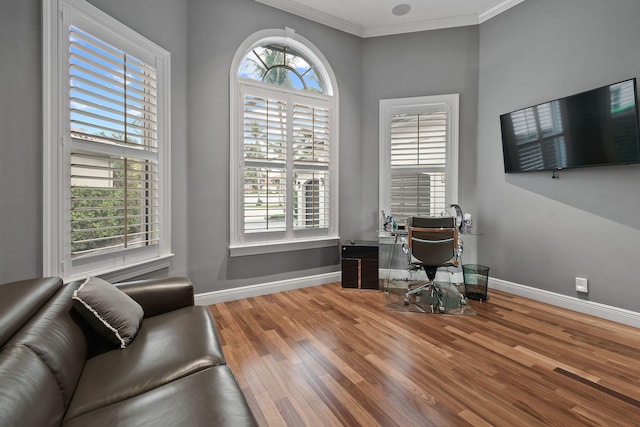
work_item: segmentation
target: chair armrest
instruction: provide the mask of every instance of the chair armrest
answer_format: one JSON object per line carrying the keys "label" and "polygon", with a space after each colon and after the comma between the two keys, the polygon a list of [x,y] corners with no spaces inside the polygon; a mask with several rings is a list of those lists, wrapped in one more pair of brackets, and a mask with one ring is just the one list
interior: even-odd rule
{"label": "chair armrest", "polygon": [[150,279],[119,283],[115,285],[141,305],[144,311],[144,317],[149,317],[182,308],[194,305],[194,292],[193,287],[189,279],[185,277],[170,277],[172,278]]}

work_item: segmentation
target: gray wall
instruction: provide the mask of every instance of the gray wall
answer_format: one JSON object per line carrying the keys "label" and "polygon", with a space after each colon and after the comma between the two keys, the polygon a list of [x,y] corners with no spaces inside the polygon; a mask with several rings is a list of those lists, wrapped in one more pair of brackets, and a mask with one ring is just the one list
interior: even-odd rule
{"label": "gray wall", "polygon": [[318,47],[327,58],[337,77],[340,97],[340,237],[345,240],[373,240],[377,239],[378,201],[378,107],[380,98],[388,98],[455,93],[461,93],[461,150],[467,154],[461,161],[461,195],[471,204],[475,174],[475,145],[477,101],[478,27],[470,27],[362,40],[249,0],[211,2],[191,0],[189,14],[189,167],[189,273],[202,291],[222,289],[339,270],[339,253],[335,248],[235,258],[228,257],[228,205],[229,107],[228,90],[230,65],[237,48],[248,36],[261,29],[291,27]]}
{"label": "gray wall", "polygon": [[492,267],[490,276],[566,295],[576,296],[574,276],[583,276],[589,278],[589,300],[640,312],[640,287],[638,283],[638,242],[640,238],[640,165],[606,167],[561,171],[557,180],[548,172],[504,175],[503,168],[499,115],[513,110],[633,77],[640,77],[640,3],[636,0],[528,0],[480,26],[480,47],[477,188],[478,216],[483,225],[478,254],[480,262]]}
{"label": "gray wall", "polygon": [[478,85],[478,26],[456,28],[365,39],[363,50],[363,159],[363,203],[359,214],[363,221],[359,231],[370,239],[376,239],[379,213],[378,197],[379,139],[379,99],[460,93],[459,171],[459,201],[461,207],[467,212],[474,212],[477,101]]}
{"label": "gray wall", "polygon": [[[362,221],[358,230],[361,236],[369,240],[376,239],[379,214],[379,99],[460,93],[459,176],[459,197],[456,201],[467,212],[475,212],[474,196],[475,186],[476,130],[478,81],[478,26],[456,28],[365,39],[363,50],[363,116],[362,187],[363,201],[359,214]],[[406,257],[402,254],[401,246],[383,245],[380,249],[381,268],[401,269],[406,267]],[[475,238],[464,238],[466,259],[470,253],[474,253]],[[393,265],[389,265],[389,250],[394,250]]]}
{"label": "gray wall", "polygon": [[339,95],[340,151],[340,223],[341,237],[349,239],[354,236],[360,222],[361,154],[361,39],[266,6],[252,0],[190,0],[189,6],[188,42],[189,46],[188,99],[189,148],[188,155],[188,215],[189,273],[199,292],[203,292],[339,271],[339,247],[230,258],[228,252],[229,232],[229,80],[231,63],[238,48],[247,37],[260,30],[292,28],[300,35],[311,41],[327,58],[337,78]]}
{"label": "gray wall", "polygon": [[3,2],[0,8],[0,101],[0,277],[0,283],[38,276],[42,270],[42,210],[42,173],[41,168],[42,142],[41,35],[41,0],[12,0]]}

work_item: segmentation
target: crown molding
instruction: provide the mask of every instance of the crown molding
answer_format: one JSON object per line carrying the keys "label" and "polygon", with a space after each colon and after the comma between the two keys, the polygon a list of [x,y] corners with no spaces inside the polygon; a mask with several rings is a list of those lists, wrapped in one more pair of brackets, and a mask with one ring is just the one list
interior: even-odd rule
{"label": "crown molding", "polygon": [[478,14],[478,23],[482,23],[496,16],[517,5],[523,2],[525,0],[506,0],[490,8],[483,11]]}
{"label": "crown molding", "polygon": [[375,37],[402,34],[416,32],[442,29],[474,25],[478,25],[478,17],[475,15],[464,15],[411,22],[393,25],[383,26],[368,27],[364,29],[364,34],[363,38]]}
{"label": "crown molding", "polygon": [[340,18],[290,0],[255,0],[255,1],[284,11],[310,20],[357,36],[362,38],[365,37],[365,28],[349,21]]}
{"label": "crown molding", "polygon": [[408,33],[457,27],[477,25],[486,21],[523,2],[525,0],[505,0],[487,9],[475,14],[462,15],[390,25],[365,27],[316,9],[301,4],[293,0],[255,0],[255,1],[281,10],[345,32],[363,38],[375,37]]}

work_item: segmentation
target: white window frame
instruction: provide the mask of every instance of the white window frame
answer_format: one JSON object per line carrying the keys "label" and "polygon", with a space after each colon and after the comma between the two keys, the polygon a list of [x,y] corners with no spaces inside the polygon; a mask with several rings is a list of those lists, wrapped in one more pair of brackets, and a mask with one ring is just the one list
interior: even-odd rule
{"label": "white window frame", "polygon": [[[459,94],[440,95],[387,99],[381,99],[379,106],[379,209],[389,214],[391,205],[390,183],[391,173],[391,118],[393,114],[406,113],[420,113],[443,108],[447,111],[447,132],[448,138],[446,148],[446,189],[445,202],[446,206],[458,202],[459,115]],[[379,230],[383,230],[383,217],[379,214]]]}
{"label": "white window frame", "polygon": [[[313,44],[290,28],[282,29],[270,29],[257,32],[245,40],[238,49],[234,57],[230,71],[230,229],[229,252],[231,256],[240,256],[306,249],[334,246],[339,243],[339,179],[338,104],[339,106],[337,83],[335,76],[327,60]],[[243,89],[251,86],[280,94],[288,92],[291,97],[302,95],[330,101],[330,156],[329,165],[330,187],[329,191],[330,209],[329,229],[320,236],[312,230],[295,233],[289,229],[275,239],[263,236],[257,239],[247,238],[242,228],[243,204],[243,129],[243,119],[241,93]],[[292,47],[309,59],[323,79],[325,86],[325,94],[314,94],[281,88],[259,82],[238,78],[237,74],[241,61],[250,50],[265,44],[279,44]]]}
{"label": "white window frame", "polygon": [[[99,275],[113,281],[123,280],[170,266],[171,252],[170,185],[170,53],[83,0],[43,0],[43,276],[60,276],[66,281],[77,280],[90,275]],[[159,214],[160,228],[158,244],[134,249],[125,249],[81,259],[71,260],[70,215],[70,191],[69,74],[68,55],[69,24],[81,22],[84,30],[99,38],[156,67],[158,74],[158,138]]]}

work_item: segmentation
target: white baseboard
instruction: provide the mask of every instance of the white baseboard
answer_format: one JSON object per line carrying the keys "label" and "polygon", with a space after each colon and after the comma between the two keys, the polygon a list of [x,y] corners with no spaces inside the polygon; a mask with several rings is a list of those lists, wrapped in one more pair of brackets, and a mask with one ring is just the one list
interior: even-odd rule
{"label": "white baseboard", "polygon": [[640,328],[640,313],[599,303],[585,300],[575,297],[560,294],[506,281],[501,279],[489,278],[489,288],[502,291],[559,307],[590,315],[623,324],[635,327]]}
{"label": "white baseboard", "polygon": [[[490,277],[488,287],[548,304],[616,322],[634,327],[640,328],[640,313],[599,303],[560,294]],[[195,300],[196,305],[209,305],[236,300],[291,290],[337,282],[341,282],[341,271],[298,278],[215,291],[196,295]]]}
{"label": "white baseboard", "polygon": [[337,282],[341,282],[341,271],[336,272],[310,276],[267,283],[251,285],[229,289],[198,294],[195,297],[195,305],[209,305],[241,299],[264,295],[291,290]]}

